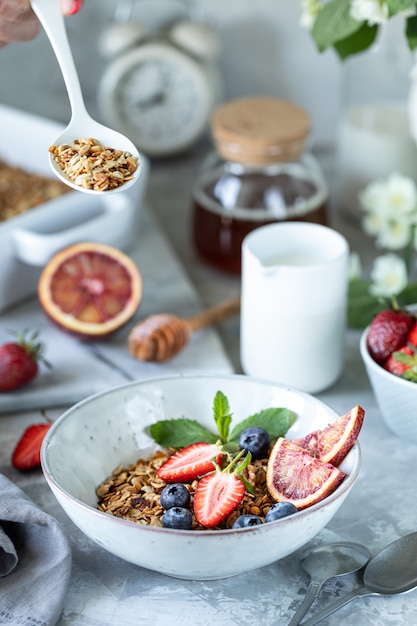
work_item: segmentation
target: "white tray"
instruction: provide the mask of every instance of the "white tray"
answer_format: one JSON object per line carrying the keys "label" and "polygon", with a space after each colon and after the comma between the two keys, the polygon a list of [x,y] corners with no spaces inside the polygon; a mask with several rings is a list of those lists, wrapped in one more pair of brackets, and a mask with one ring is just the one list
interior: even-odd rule
{"label": "white tray", "polygon": [[[142,172],[139,181],[128,191],[109,196],[92,196],[75,191],[8,220],[0,224],[0,313],[26,296],[35,294],[41,268],[56,251],[74,242],[86,240],[100,241],[127,250],[133,246],[140,226],[141,208],[148,180],[149,162],[142,156]],[[39,174],[53,176],[48,163],[48,148],[62,127],[55,122],[0,105],[0,158],[11,164]]]}

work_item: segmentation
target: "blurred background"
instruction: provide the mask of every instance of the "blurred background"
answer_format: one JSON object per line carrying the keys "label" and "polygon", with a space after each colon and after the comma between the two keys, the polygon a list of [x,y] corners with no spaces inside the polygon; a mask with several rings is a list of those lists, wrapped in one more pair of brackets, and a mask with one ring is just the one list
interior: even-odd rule
{"label": "blurred background", "polygon": [[[403,23],[396,20],[384,27],[384,40],[378,43],[377,50],[358,55],[342,63],[332,48],[320,54],[307,29],[300,25],[301,1],[279,0],[183,0],[163,0],[159,4],[166,7],[161,11],[178,10],[198,19],[202,16],[212,24],[220,41],[220,53],[216,61],[222,84],[222,101],[249,95],[265,95],[288,99],[302,106],[310,113],[312,121],[311,146],[315,152],[328,155],[335,149],[340,163],[339,172],[355,167],[360,173],[369,168],[368,179],[389,173],[397,165],[406,174],[417,175],[417,159],[414,142],[410,140],[405,116],[412,61],[403,33]],[[0,51],[0,103],[66,123],[69,119],[70,111],[65,87],[54,54],[43,31],[35,41],[23,44],[13,44]],[[106,69],[113,60],[111,54],[103,55],[102,37],[115,22],[132,19],[146,22],[150,14],[149,7],[157,5],[159,0],[140,0],[86,0],[85,6],[79,14],[66,20],[68,35],[78,70],[87,107],[92,116],[107,123],[100,106],[99,86]],[[376,145],[367,161],[355,163],[363,150],[346,144],[347,155],[341,154],[338,137],[347,106],[365,100],[396,101],[402,108],[402,118],[393,131],[402,135],[399,147],[389,142]],[[342,195],[346,196],[353,185],[348,179]],[[203,141],[210,136],[206,132]]]}
{"label": "blurred background", "polygon": [[[202,10],[218,31],[222,48],[219,62],[224,82],[224,98],[228,99],[243,95],[269,95],[287,98],[305,106],[313,116],[314,140],[321,143],[333,140],[340,107],[340,95],[342,66],[332,50],[319,54],[308,32],[299,26],[301,6],[299,1],[279,0],[202,0],[198,3],[189,3],[192,10]],[[59,69],[46,36],[42,33],[36,41],[12,45],[0,51],[0,102],[65,122],[69,114],[68,100]],[[91,113],[98,116],[97,87],[107,62],[99,52],[98,40],[104,30],[123,7],[123,3],[112,0],[86,0],[85,7],[78,15],[66,20],[67,28],[87,105]],[[141,10],[141,0],[137,0],[135,10]]]}

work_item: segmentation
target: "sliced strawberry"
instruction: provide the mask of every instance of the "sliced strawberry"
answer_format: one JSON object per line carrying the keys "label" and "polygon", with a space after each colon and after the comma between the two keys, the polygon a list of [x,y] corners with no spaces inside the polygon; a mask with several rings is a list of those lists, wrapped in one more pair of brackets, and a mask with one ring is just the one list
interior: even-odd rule
{"label": "sliced strawberry", "polygon": [[412,382],[417,383],[417,347],[414,348],[410,345],[402,347],[400,350],[394,351],[384,365],[384,368],[391,373],[401,377]]}
{"label": "sliced strawberry", "polygon": [[219,447],[215,444],[200,442],[186,447],[173,454],[157,471],[158,476],[167,483],[184,482],[190,482],[214,470],[213,458],[217,464],[219,464],[223,454]]}
{"label": "sliced strawberry", "polygon": [[371,324],[367,338],[367,345],[370,355],[377,363],[382,364],[387,360],[391,353],[405,345],[407,340],[408,335],[416,320],[414,316],[404,311],[391,309],[387,309],[377,314]]}
{"label": "sliced strawberry", "polygon": [[12,464],[17,470],[24,471],[34,469],[40,466],[40,451],[43,440],[47,432],[52,424],[48,423],[42,423],[40,424],[33,424],[26,429],[18,442],[12,454]]}
{"label": "sliced strawberry", "polygon": [[396,357],[396,352],[399,352],[410,356],[414,356],[414,351],[408,346],[404,346],[397,351],[393,353],[387,360],[384,365],[384,369],[395,375],[400,376],[407,370],[410,369],[410,365],[399,361]]}
{"label": "sliced strawberry", "polygon": [[234,511],[243,499],[245,494],[245,485],[236,475],[217,470],[213,473],[208,474],[199,481],[194,498],[194,510],[197,521],[204,527],[211,528],[216,526],[225,519]]}

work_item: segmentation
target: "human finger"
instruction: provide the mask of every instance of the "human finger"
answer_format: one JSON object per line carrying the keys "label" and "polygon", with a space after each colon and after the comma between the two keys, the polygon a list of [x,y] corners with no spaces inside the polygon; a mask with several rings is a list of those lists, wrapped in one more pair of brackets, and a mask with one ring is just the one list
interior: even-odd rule
{"label": "human finger", "polygon": [[17,41],[28,41],[34,38],[39,33],[40,25],[27,0],[0,0],[0,45],[3,47],[9,43]]}
{"label": "human finger", "polygon": [[79,12],[84,4],[84,0],[60,0],[61,2],[61,7],[64,14],[65,15],[70,16],[68,15],[73,15]]}

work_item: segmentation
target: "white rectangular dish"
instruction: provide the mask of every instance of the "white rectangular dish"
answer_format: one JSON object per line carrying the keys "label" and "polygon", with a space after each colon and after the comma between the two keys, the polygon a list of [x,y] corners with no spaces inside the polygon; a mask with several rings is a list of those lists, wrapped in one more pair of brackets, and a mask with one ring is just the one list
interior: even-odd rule
{"label": "white rectangular dish", "polygon": [[[149,162],[142,156],[142,171],[140,179],[129,191],[95,197],[75,191],[45,203],[29,211],[0,223],[0,313],[25,297],[35,293],[41,268],[53,254],[62,248],[78,241],[99,241],[127,250],[133,245],[137,237],[142,204],[146,189],[149,172]],[[53,176],[48,163],[48,148],[62,128],[60,124],[50,120],[0,105],[0,158],[8,164],[42,175]]]}

